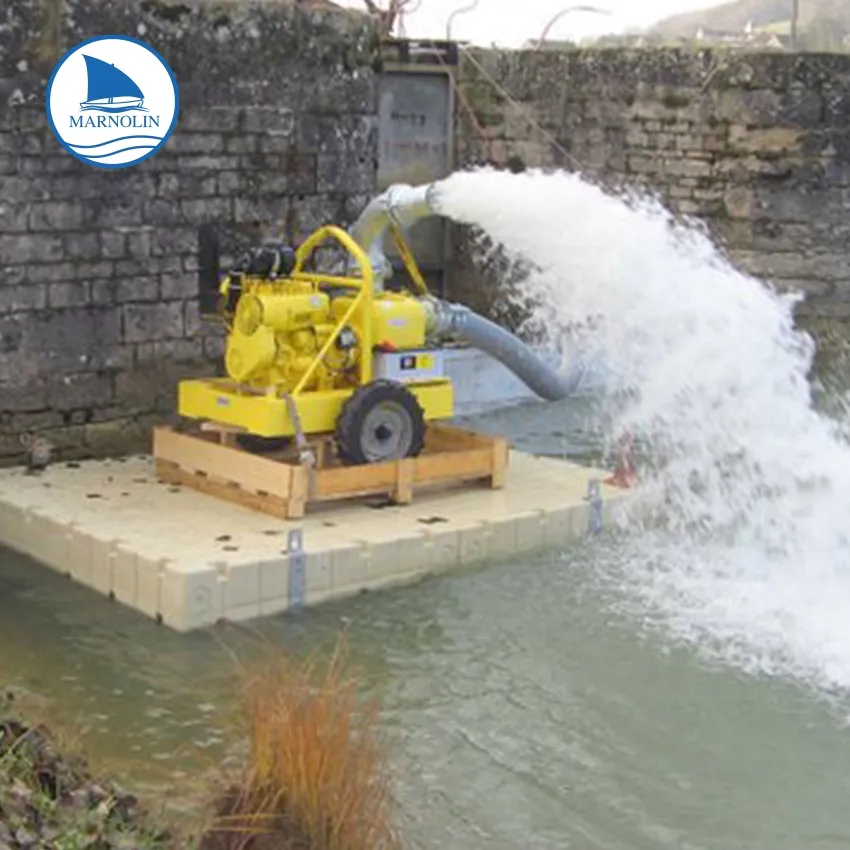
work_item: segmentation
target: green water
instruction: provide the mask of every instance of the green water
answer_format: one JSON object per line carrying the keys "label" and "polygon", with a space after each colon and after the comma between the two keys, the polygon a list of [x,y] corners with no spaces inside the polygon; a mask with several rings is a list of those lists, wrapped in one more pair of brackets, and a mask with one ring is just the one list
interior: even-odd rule
{"label": "green water", "polygon": [[[341,623],[348,625],[352,654],[384,701],[395,774],[396,794],[406,833],[413,847],[494,850],[586,848],[680,848],[690,850],[800,850],[850,847],[850,739],[841,714],[790,683],[764,680],[701,662],[690,650],[676,649],[617,611],[620,590],[601,576],[617,540],[596,539],[527,561],[500,563],[261,622],[248,629],[228,627],[186,636],[174,634],[10,552],[0,555],[0,677],[44,695],[62,716],[85,727],[84,740],[95,761],[142,789],[193,788],[216,764],[239,753],[241,743],[228,734],[234,711],[234,658],[248,658],[263,641],[298,653],[331,648]],[[579,414],[564,415],[557,430],[529,410],[485,417],[485,427],[513,430],[520,444],[552,453],[591,454],[596,450]]]}

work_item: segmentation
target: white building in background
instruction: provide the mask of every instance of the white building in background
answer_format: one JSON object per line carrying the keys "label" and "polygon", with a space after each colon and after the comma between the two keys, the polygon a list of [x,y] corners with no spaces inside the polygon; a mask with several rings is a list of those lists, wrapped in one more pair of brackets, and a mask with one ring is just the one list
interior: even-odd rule
{"label": "white building in background", "polygon": [[778,33],[755,28],[751,19],[740,32],[727,30],[712,29],[700,26],[695,33],[695,41],[711,45],[723,45],[733,47],[765,48],[782,49],[787,46],[786,38]]}

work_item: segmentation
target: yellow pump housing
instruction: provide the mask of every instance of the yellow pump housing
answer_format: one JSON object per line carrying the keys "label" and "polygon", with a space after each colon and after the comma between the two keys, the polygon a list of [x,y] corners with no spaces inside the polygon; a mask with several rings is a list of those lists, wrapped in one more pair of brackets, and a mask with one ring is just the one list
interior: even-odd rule
{"label": "yellow pump housing", "polygon": [[[383,410],[385,431],[387,417],[415,432],[403,454],[416,454],[421,449],[416,420],[448,418],[453,415],[453,386],[442,373],[442,352],[427,345],[427,305],[412,292],[375,291],[373,270],[362,248],[343,229],[328,225],[314,232],[296,251],[293,270],[280,279],[244,275],[239,282],[239,295],[232,310],[219,309],[228,329],[224,361],[227,378],[183,380],[178,387],[178,409],[181,416],[233,426],[246,433],[263,437],[282,437],[339,432],[343,424],[348,431],[341,440],[351,442],[351,430],[375,426]],[[345,276],[304,271],[305,264],[317,247],[332,239],[354,259],[359,275]],[[428,292],[399,230],[392,228],[402,257],[418,289]],[[377,448],[348,451],[348,456],[367,461],[381,459]],[[231,274],[219,286],[223,304],[232,299],[234,280]],[[340,418],[348,401],[357,393],[358,405],[349,405],[341,426]]]}

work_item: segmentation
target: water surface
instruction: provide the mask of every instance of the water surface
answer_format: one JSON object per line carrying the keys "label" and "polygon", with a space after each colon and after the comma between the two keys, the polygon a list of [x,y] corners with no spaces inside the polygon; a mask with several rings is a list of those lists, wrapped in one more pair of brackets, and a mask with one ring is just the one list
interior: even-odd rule
{"label": "water surface", "polygon": [[[0,636],[2,677],[46,696],[63,716],[85,726],[85,742],[96,762],[143,788],[192,787],[213,765],[239,752],[240,742],[229,735],[234,713],[234,658],[249,658],[259,639],[298,653],[330,650],[342,622],[348,625],[353,657],[383,698],[396,778],[397,797],[409,839],[414,847],[489,850],[589,848],[721,850],[812,850],[850,846],[850,742],[840,710],[791,680],[752,675],[701,659],[694,648],[674,644],[662,630],[647,627],[628,605],[632,592],[622,580],[622,557],[630,541],[612,536],[583,541],[564,552],[493,564],[255,624],[252,633],[237,627],[179,636],[11,553],[0,558]],[[588,403],[552,409],[534,405],[486,417],[478,426],[513,433],[517,445],[553,454],[593,454],[599,445],[587,426],[593,407]]]}

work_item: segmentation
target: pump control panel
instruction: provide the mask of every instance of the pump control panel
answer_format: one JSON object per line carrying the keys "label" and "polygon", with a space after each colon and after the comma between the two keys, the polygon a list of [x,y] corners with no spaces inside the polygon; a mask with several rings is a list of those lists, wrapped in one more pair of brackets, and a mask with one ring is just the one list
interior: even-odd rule
{"label": "pump control panel", "polygon": [[373,371],[374,377],[397,381],[403,383],[415,381],[419,382],[444,377],[445,364],[443,351],[432,349],[418,349],[393,352],[376,352]]}

